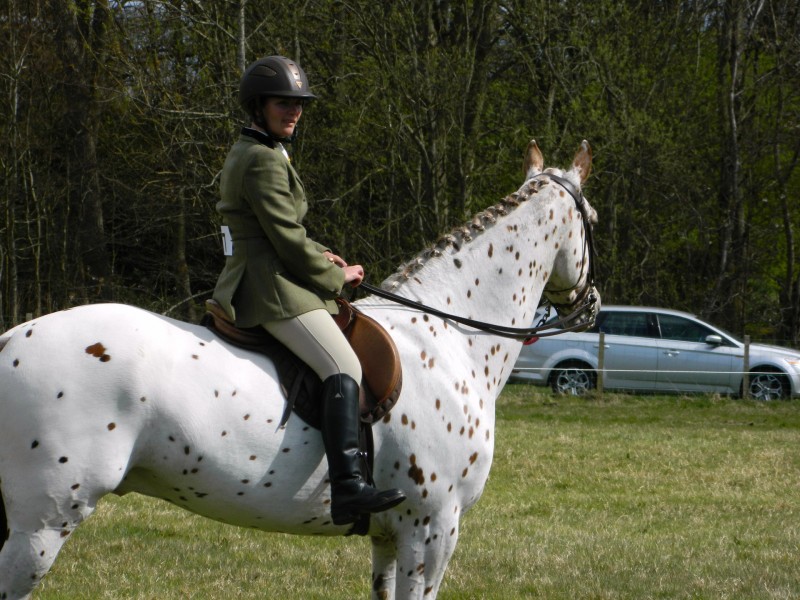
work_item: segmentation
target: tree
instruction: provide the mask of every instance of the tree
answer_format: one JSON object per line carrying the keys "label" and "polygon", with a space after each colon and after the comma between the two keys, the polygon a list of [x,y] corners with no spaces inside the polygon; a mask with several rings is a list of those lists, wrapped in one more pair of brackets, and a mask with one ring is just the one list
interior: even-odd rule
{"label": "tree", "polygon": [[60,97],[63,116],[59,120],[59,129],[62,135],[56,142],[57,148],[54,158],[58,163],[57,170],[64,174],[71,174],[65,180],[64,200],[53,207],[61,230],[52,232],[65,254],[63,261],[74,268],[78,289],[56,291],[57,299],[63,303],[65,295],[77,294],[85,300],[107,300],[111,298],[109,284],[111,266],[108,257],[97,149],[98,141],[101,66],[105,60],[107,52],[107,32],[110,16],[107,0],[86,1],[67,2],[52,1],[47,3],[47,20],[54,25],[54,55],[59,60],[53,73],[56,94]]}
{"label": "tree", "polygon": [[800,108],[798,5],[790,0],[609,0],[399,1],[309,0],[294,5],[263,0],[93,0],[5,0],[0,18],[0,89],[2,93],[0,166],[3,174],[0,249],[0,305],[4,324],[82,303],[113,298],[194,320],[222,265],[215,208],[219,170],[242,121],[235,94],[244,66],[261,55],[284,54],[301,62],[319,99],[307,107],[292,154],[314,207],[305,222],[312,235],[368,268],[370,281],[379,280],[439,235],[519,186],[522,151],[536,137],[550,165],[567,166],[580,139],[589,139],[596,159],[586,194],[598,210],[599,284],[606,302],[659,304],[697,311],[734,331],[796,342],[800,336],[800,273],[796,231],[800,224],[797,127]]}

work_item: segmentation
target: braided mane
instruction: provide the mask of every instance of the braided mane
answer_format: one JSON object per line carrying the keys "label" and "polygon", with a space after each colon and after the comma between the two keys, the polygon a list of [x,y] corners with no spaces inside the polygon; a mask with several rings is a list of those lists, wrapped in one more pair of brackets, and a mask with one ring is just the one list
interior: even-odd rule
{"label": "braided mane", "polygon": [[388,290],[395,290],[409,280],[413,274],[425,266],[430,259],[438,257],[448,248],[453,248],[455,252],[459,252],[462,246],[472,241],[475,236],[483,232],[487,225],[495,225],[498,219],[507,215],[541,189],[549,180],[533,179],[526,185],[502,199],[496,204],[476,214],[464,224],[455,228],[449,233],[440,236],[432,246],[420,252],[417,256],[400,266],[397,271],[383,282],[381,287]]}

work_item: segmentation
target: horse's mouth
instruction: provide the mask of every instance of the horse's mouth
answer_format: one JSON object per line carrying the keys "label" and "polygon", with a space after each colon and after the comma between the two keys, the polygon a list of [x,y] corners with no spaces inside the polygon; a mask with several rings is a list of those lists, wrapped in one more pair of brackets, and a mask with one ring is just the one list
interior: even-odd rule
{"label": "horse's mouth", "polygon": [[600,294],[594,286],[590,286],[589,291],[586,297],[586,301],[584,309],[579,315],[577,319],[579,326],[575,331],[580,332],[585,331],[593,327],[596,321],[597,316],[601,307],[601,301]]}
{"label": "horse's mouth", "polygon": [[579,293],[575,295],[573,301],[569,304],[559,304],[553,303],[554,308],[563,319],[563,325],[564,329],[572,332],[583,332],[593,327],[601,306],[601,299],[599,293],[594,285],[588,285]]}

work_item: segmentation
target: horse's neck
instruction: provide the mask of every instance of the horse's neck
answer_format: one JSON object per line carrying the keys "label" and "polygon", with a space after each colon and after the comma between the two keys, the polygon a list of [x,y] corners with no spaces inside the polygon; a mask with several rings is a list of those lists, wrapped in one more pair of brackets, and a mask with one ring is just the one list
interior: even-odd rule
{"label": "horse's neck", "polygon": [[551,217],[552,194],[540,193],[491,223],[484,223],[484,230],[468,230],[469,240],[464,234],[467,230],[457,234],[445,247],[424,253],[409,263],[397,274],[385,282],[384,286],[398,294],[452,314],[494,324],[515,327],[526,327],[530,326],[556,256],[556,246],[550,242],[556,228]]}
{"label": "horse's neck", "polygon": [[[561,224],[555,195],[543,191],[513,207],[509,204],[507,214],[498,216],[494,222],[483,222],[484,230],[462,230],[405,265],[397,274],[384,282],[384,288],[433,308],[455,315],[508,327],[530,327],[545,284],[552,270],[558,248],[554,239],[555,221]],[[410,365],[421,364],[425,375],[417,385],[430,385],[430,378],[444,376],[448,387],[455,376],[459,403],[471,397],[474,406],[470,410],[483,415],[487,422],[492,421],[495,402],[510,374],[522,348],[520,341],[482,332],[405,308],[379,300],[365,300],[377,313],[373,315],[388,326]],[[437,369],[437,357],[449,356],[450,370]],[[557,234],[562,245],[568,232],[562,231]]]}

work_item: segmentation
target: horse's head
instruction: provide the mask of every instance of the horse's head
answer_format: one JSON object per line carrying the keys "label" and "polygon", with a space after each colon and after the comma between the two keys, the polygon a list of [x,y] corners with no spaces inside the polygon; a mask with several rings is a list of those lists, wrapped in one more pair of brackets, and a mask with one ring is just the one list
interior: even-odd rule
{"label": "horse's head", "polygon": [[566,192],[561,194],[567,205],[560,218],[561,224],[570,228],[566,243],[560,244],[555,262],[543,295],[557,311],[563,323],[563,328],[575,331],[582,331],[592,326],[600,308],[600,296],[594,284],[594,266],[595,257],[591,226],[597,222],[597,214],[580,190],[591,170],[592,152],[587,140],[583,141],[574,158],[571,167],[566,171],[550,168],[543,170],[543,158],[537,143],[533,139],[528,146],[523,167],[527,186],[536,181],[547,182],[560,187]]}

